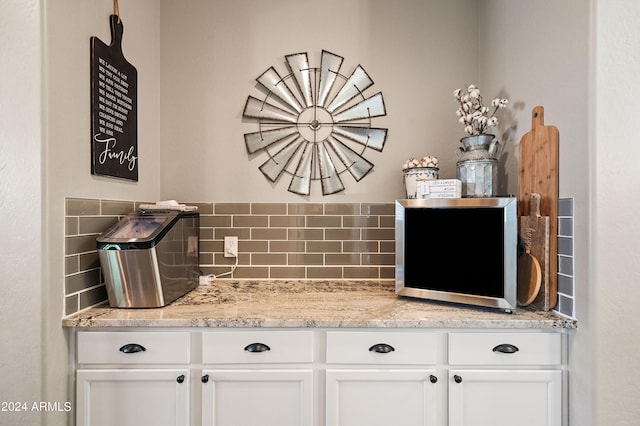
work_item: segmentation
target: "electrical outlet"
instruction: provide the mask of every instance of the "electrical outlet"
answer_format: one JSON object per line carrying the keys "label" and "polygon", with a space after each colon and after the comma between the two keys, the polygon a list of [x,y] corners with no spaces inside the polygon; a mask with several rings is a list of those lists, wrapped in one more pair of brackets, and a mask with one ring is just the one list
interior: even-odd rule
{"label": "electrical outlet", "polygon": [[238,236],[224,236],[224,257],[238,257]]}

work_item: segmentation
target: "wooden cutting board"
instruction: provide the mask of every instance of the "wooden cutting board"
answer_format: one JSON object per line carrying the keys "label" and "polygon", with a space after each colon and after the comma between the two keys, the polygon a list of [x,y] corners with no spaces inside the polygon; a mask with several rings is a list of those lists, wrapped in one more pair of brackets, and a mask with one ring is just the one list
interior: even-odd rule
{"label": "wooden cutting board", "polygon": [[538,309],[549,310],[546,304],[549,288],[549,217],[540,215],[540,195],[532,192],[529,202],[529,216],[520,216],[520,237],[524,241],[525,253],[519,257],[518,268],[518,303],[522,306],[530,305]]}
{"label": "wooden cutting board", "polygon": [[549,224],[548,247],[548,272],[545,278],[546,282],[539,295],[543,299],[539,302],[535,302],[541,309],[549,310],[555,307],[557,303],[557,208],[559,191],[558,176],[559,148],[559,133],[556,126],[544,126],[544,107],[536,106],[532,112],[532,129],[523,136],[520,142],[520,159],[518,193],[518,214],[522,223],[522,217],[530,217],[530,202],[531,194],[536,193],[540,195],[540,215],[548,217]]}

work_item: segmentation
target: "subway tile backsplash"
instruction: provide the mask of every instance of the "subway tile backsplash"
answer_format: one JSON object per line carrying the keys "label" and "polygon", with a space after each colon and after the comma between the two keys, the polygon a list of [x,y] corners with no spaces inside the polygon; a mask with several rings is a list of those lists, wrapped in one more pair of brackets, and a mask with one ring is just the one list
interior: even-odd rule
{"label": "subway tile backsplash", "polygon": [[558,303],[554,311],[571,318],[575,318],[575,289],[574,266],[574,215],[573,198],[560,198],[558,201],[558,236],[557,247],[558,251],[557,255],[558,269],[557,275]]}
{"label": "subway tile backsplash", "polygon": [[[221,275],[236,269],[222,278],[266,279],[393,279],[395,258],[394,203],[199,203],[183,202],[189,205],[196,205],[200,214],[200,269],[203,274]],[[69,315],[106,300],[106,291],[102,280],[96,246],[96,237],[126,214],[136,210],[138,205],[145,202],[67,198],[65,202],[65,314]],[[225,236],[238,236],[239,259],[223,257],[223,241]]]}
{"label": "subway tile backsplash", "polygon": [[[225,275],[235,266],[233,273],[222,278],[248,279],[393,279],[395,272],[395,211],[393,203],[195,203],[182,201],[189,205],[196,205],[200,214],[200,269],[203,274]],[[125,215],[137,209],[139,204],[148,202],[67,198],[65,202],[65,315],[72,314],[107,300],[106,290],[102,279],[96,246],[96,237]],[[573,198],[559,199],[558,284],[559,302],[554,311],[570,317],[575,317],[575,281],[573,275]],[[223,241],[225,236],[237,236],[239,240],[239,259],[223,257]]]}

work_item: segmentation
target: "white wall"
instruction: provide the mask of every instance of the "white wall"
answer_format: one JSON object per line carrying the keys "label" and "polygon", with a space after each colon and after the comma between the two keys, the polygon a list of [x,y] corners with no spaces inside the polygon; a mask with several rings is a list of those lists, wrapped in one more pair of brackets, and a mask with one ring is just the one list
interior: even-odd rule
{"label": "white wall", "polygon": [[640,30],[637,23],[640,18],[640,3],[635,0],[621,0],[617,1],[595,0],[595,100],[593,104],[591,182],[591,210],[593,215],[590,227],[594,250],[591,257],[590,271],[593,277],[591,298],[583,302],[590,305],[592,321],[596,330],[592,344],[594,356],[598,361],[595,371],[596,417],[598,425],[636,425],[640,416],[638,398],[640,394],[640,370],[637,366],[640,343],[640,317],[638,313],[640,294],[640,228],[635,213],[640,210],[640,198],[638,188],[640,169],[636,160],[640,157],[640,146],[637,135],[637,120],[633,117],[640,93],[640,49]]}
{"label": "white wall", "polygon": [[[44,368],[42,363],[43,353],[40,340],[43,318],[41,302],[44,233],[42,227],[43,197],[43,166],[41,150],[42,109],[40,23],[40,5],[38,0],[0,2],[0,242],[0,340],[2,348],[0,352],[0,401],[38,401],[42,400],[41,379]],[[0,424],[25,425],[39,424],[41,416],[36,412],[9,413],[0,411]]]}
{"label": "white wall", "polygon": [[[401,167],[407,158],[434,155],[441,159],[441,177],[455,177],[455,163],[458,139],[465,134],[455,115],[456,105],[452,90],[478,79],[477,18],[476,1],[416,0],[381,1],[365,0],[292,1],[288,0],[218,2],[203,0],[184,2],[164,0],[162,4],[162,111],[161,115],[162,137],[162,198],[208,201],[298,202],[311,201],[391,201],[404,196]],[[320,67],[320,54],[323,48],[345,58],[340,72],[348,75],[360,63],[376,84],[366,92],[367,96],[382,90],[388,116],[375,119],[373,125],[390,129],[383,153],[369,150],[364,156],[375,164],[374,171],[357,184],[348,174],[344,174],[345,192],[323,198],[318,185],[312,185],[311,197],[303,197],[287,192],[289,180],[286,175],[274,186],[257,169],[268,158],[262,153],[249,156],[245,148],[243,134],[259,130],[254,121],[243,120],[242,113],[248,95],[261,98],[255,79],[273,65],[283,77],[288,73],[284,67],[284,55],[307,51],[311,67]]]}

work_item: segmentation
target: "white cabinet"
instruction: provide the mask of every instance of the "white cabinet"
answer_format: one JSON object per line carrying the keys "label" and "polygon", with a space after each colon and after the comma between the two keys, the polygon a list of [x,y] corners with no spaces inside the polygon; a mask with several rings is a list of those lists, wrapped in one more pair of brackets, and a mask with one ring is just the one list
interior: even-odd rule
{"label": "white cabinet", "polygon": [[560,426],[562,422],[562,402],[561,335],[556,333],[451,333],[449,337],[449,426],[482,426],[486,425],[507,426],[517,424],[521,426]]}
{"label": "white cabinet", "polygon": [[442,417],[438,402],[438,379],[435,367],[442,347],[444,335],[426,332],[374,331],[331,331],[327,333],[326,410],[326,426],[385,426],[396,424],[407,426],[418,426],[437,425]]}
{"label": "white cabinet", "polygon": [[240,332],[218,331],[203,333],[202,410],[202,426],[270,425],[285,426],[313,426],[314,391],[312,362],[313,358],[313,331],[246,331]]}
{"label": "white cabinet", "polygon": [[447,426],[503,425],[548,426],[566,425],[566,334],[561,330],[520,330],[516,332],[501,330],[364,328],[360,329],[223,329],[202,330],[185,328],[169,330],[94,331],[85,330],[75,333],[77,344],[75,356],[77,426],[128,425],[177,425],[230,426],[260,424],[267,426],[390,426]]}
{"label": "white cabinet", "polygon": [[137,426],[141,425],[168,426],[189,425],[189,369],[152,369],[148,370],[132,369],[82,369],[77,372],[77,425],[96,426]]}
{"label": "white cabinet", "polygon": [[[94,332],[90,333],[78,333],[77,363],[80,367],[76,373],[76,425],[81,426],[132,426],[147,425],[168,426],[189,425],[190,378],[189,361],[190,340],[189,333],[161,333]],[[164,368],[156,368],[157,364],[165,364]]]}

